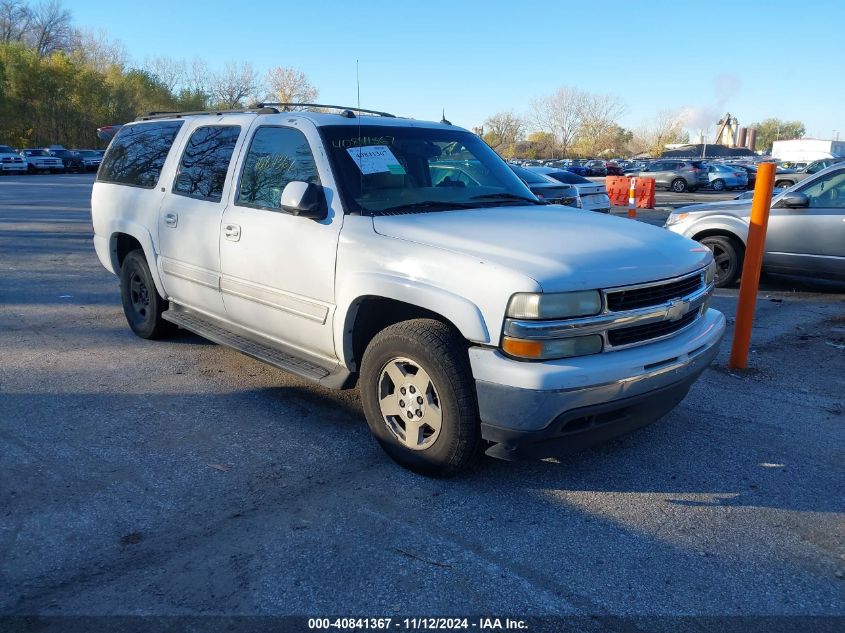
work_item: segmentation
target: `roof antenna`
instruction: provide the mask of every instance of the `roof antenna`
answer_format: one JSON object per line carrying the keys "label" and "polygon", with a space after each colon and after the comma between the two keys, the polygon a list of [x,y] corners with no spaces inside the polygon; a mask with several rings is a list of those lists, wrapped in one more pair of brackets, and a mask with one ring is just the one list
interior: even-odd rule
{"label": "roof antenna", "polygon": [[440,122],[442,124],[448,125],[452,125],[450,121],[448,121],[445,117],[445,108],[443,108],[442,113],[442,118]]}
{"label": "roof antenna", "polygon": [[364,179],[362,161],[362,147],[361,132],[360,89],[359,59],[356,59],[356,77],[357,99],[357,104],[358,110],[357,114],[358,120],[358,142],[357,146],[358,150],[358,163],[360,179],[360,191],[363,192],[364,188]]}

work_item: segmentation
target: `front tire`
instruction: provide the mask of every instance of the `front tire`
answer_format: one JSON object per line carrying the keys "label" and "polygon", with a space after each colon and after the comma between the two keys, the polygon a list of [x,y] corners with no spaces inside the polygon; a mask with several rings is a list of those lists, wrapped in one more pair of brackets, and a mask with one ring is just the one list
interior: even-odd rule
{"label": "front tire", "polygon": [[785,189],[790,187],[794,184],[790,181],[776,181],[773,187]]}
{"label": "front tire", "polygon": [[159,339],[171,334],[176,328],[173,324],[164,320],[161,315],[167,307],[167,301],[158,294],[143,251],[139,249],[130,252],[125,258],[120,271],[120,284],[123,309],[129,326],[136,335],[145,339]]}
{"label": "front tire", "polygon": [[417,319],[398,323],[384,329],[373,338],[363,355],[360,382],[361,397],[369,428],[386,453],[399,464],[421,474],[439,476],[454,474],[467,468],[476,458],[481,442],[476,398],[465,341],[453,328],[439,321],[428,319]]}
{"label": "front tire", "polygon": [[699,242],[708,247],[713,253],[717,266],[715,281],[715,286],[720,288],[727,287],[735,283],[741,272],[744,255],[744,248],[734,239],[725,235],[715,235],[702,238]]}
{"label": "front tire", "polygon": [[712,186],[713,190],[718,191],[724,191],[726,187],[724,181],[720,179],[716,179],[718,180],[713,181]]}
{"label": "front tire", "polygon": [[687,190],[687,186],[686,181],[680,178],[674,180],[671,184],[671,190],[676,193],[683,193]]}

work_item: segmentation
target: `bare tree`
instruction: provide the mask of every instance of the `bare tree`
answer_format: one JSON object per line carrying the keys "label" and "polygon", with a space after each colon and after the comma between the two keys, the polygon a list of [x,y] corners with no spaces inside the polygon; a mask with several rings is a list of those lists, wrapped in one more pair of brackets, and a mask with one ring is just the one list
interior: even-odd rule
{"label": "bare tree", "polygon": [[114,67],[125,69],[128,63],[128,56],[124,45],[118,40],[111,40],[104,28],[94,31],[87,29],[74,29],[70,46],[72,52],[88,65],[100,72],[105,72]]}
{"label": "bare tree", "polygon": [[213,78],[206,62],[202,58],[194,57],[191,62],[190,68],[186,68],[186,73],[185,80],[188,90],[195,92],[203,92],[210,95],[212,80]]}
{"label": "bare tree", "polygon": [[646,152],[656,157],[662,153],[666,144],[673,143],[687,142],[689,138],[684,129],[683,120],[679,117],[679,113],[671,110],[661,110],[652,119],[635,130],[630,146],[633,153],[641,153]]}
{"label": "bare tree", "polygon": [[484,125],[485,130],[484,139],[492,148],[500,152],[506,152],[510,150],[522,139],[524,130],[524,124],[523,120],[511,112],[500,112],[491,116],[485,120]]}
{"label": "bare tree", "polygon": [[4,43],[17,42],[22,41],[30,30],[32,19],[32,13],[28,6],[20,0],[0,0],[0,42]]}
{"label": "bare tree", "polygon": [[587,156],[597,156],[606,149],[609,138],[617,127],[617,120],[624,113],[626,108],[624,104],[617,96],[606,94],[600,94],[582,93],[580,101],[580,126],[577,134],[580,146]]}
{"label": "bare tree", "polygon": [[49,0],[36,5],[31,11],[32,18],[28,32],[29,42],[41,57],[56,51],[67,48],[71,42],[72,30],[72,17],[69,11],[63,8],[59,0]]}
{"label": "bare tree", "polygon": [[269,70],[266,77],[266,83],[268,87],[268,100],[284,103],[312,103],[317,99],[319,92],[317,88],[311,84],[306,75],[301,71],[287,67],[276,67]]}
{"label": "bare tree", "polygon": [[584,93],[575,88],[564,86],[558,89],[554,94],[534,99],[531,105],[531,121],[540,131],[549,133],[554,137],[557,147],[565,157],[581,125],[582,117]]}
{"label": "bare tree", "polygon": [[143,68],[147,72],[162,86],[166,87],[168,91],[174,94],[181,88],[191,89],[188,70],[185,61],[180,59],[176,59],[166,56],[159,56],[145,59]]}
{"label": "bare tree", "polygon": [[251,64],[247,62],[243,63],[227,62],[222,71],[213,76],[209,92],[217,106],[223,108],[235,108],[242,107],[247,98],[254,95],[258,88],[258,77]]}

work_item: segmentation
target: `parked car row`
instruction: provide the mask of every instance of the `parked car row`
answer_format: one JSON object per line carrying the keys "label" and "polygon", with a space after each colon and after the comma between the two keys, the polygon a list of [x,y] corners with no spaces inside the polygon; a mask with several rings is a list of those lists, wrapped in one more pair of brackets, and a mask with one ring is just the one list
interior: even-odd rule
{"label": "parked car row", "polygon": [[545,167],[565,170],[580,176],[595,177],[602,177],[610,175],[622,175],[623,171],[622,165],[615,161],[596,160],[564,159],[553,159],[549,160],[514,160],[508,161],[510,164],[528,168],[537,167]]}
{"label": "parked car row", "polygon": [[105,151],[101,150],[69,150],[60,146],[52,146],[48,148],[27,148],[20,150],[16,150],[7,145],[0,145],[0,173],[29,173],[48,172],[53,173],[97,171]]}

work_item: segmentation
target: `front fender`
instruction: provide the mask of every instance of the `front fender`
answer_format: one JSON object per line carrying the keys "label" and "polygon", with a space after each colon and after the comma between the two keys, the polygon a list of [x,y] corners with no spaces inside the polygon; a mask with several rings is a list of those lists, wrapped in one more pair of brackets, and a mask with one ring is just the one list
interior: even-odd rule
{"label": "front fender", "polygon": [[676,231],[689,238],[694,239],[699,235],[706,232],[717,232],[729,234],[736,236],[744,245],[747,241],[748,229],[748,224],[742,218],[728,214],[714,214],[697,219],[687,225],[684,226],[682,231]]}
{"label": "front fender", "polygon": [[381,297],[399,301],[425,309],[440,315],[451,322],[467,340],[479,343],[490,343],[490,335],[481,311],[476,305],[466,298],[422,281],[384,272],[360,272],[350,273],[343,285],[344,292],[338,296],[337,307],[337,314],[345,316],[334,320],[334,339],[342,360],[345,362],[352,357],[352,339],[351,335],[358,304],[367,297]]}

